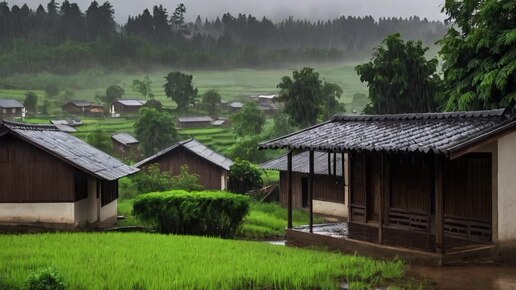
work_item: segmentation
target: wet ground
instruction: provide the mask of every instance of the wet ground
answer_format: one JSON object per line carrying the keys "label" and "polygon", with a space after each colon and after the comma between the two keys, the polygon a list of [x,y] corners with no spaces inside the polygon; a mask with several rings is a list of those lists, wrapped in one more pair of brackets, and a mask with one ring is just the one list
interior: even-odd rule
{"label": "wet ground", "polygon": [[516,290],[516,266],[482,265],[448,266],[437,267],[429,266],[417,266],[413,265],[408,267],[408,275],[421,280],[427,280],[429,286],[433,289],[454,289],[509,290]]}

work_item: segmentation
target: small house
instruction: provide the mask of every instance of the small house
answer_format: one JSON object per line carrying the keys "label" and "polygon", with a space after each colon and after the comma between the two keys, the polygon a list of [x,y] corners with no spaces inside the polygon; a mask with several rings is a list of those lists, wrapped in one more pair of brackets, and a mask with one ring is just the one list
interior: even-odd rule
{"label": "small house", "polygon": [[126,133],[119,133],[111,136],[113,148],[113,152],[114,152],[116,156],[122,157],[124,159],[138,160],[141,156],[140,143],[137,139],[130,134]]}
{"label": "small house", "polygon": [[110,227],[117,223],[118,179],[136,173],[139,169],[124,164],[116,159],[75,137],[61,131],[52,125],[34,125],[3,121],[0,126],[0,225],[26,225],[59,228],[68,228],[86,225],[101,227]]}
{"label": "small house", "polygon": [[446,264],[481,259],[516,261],[516,222],[515,218],[516,192],[516,117],[508,110],[497,110],[443,113],[426,113],[383,115],[348,115],[336,116],[330,121],[260,144],[261,149],[290,149],[287,158],[287,184],[293,184],[286,189],[290,213],[294,196],[293,151],[308,151],[310,165],[308,183],[308,205],[311,216],[315,208],[315,151],[348,155],[345,169],[349,198],[348,206],[349,221],[345,223],[314,225],[312,217],[307,227],[293,228],[291,218],[288,222],[287,239],[298,243],[319,244],[340,250],[385,258],[397,257],[411,261],[436,264]]}
{"label": "small house", "polygon": [[[314,152],[314,171],[313,212],[316,213],[341,218],[346,218],[348,214],[346,203],[346,190],[343,172],[344,165],[341,153]],[[304,209],[308,209],[309,204],[308,198],[309,158],[309,152],[302,152],[292,156],[292,172],[291,183],[293,194],[292,198],[293,208]],[[278,170],[280,173],[280,193],[279,198],[281,206],[288,207],[287,181],[288,168],[287,155],[286,154],[262,164],[260,168],[271,170]]]}
{"label": "small house", "polygon": [[212,121],[213,123],[213,118],[209,116],[191,116],[189,117],[179,117],[178,119],[178,123],[179,127],[184,128],[203,128],[210,127],[211,123]]}
{"label": "small house", "polygon": [[62,105],[62,110],[64,113],[73,114],[89,114],[92,105],[91,102],[83,100],[72,100],[68,101]]}
{"label": "small house", "polygon": [[158,164],[161,170],[171,172],[174,176],[180,174],[181,166],[187,165],[190,173],[194,173],[199,175],[199,182],[205,189],[216,190],[223,190],[227,189],[228,172],[233,162],[229,159],[210,149],[195,139],[191,139],[179,142],[165,149],[160,152],[135,164],[136,167],[143,168],[152,164]]}
{"label": "small house", "polygon": [[0,119],[24,118],[26,113],[25,107],[19,102],[13,99],[0,99]]}
{"label": "small house", "polygon": [[110,109],[110,114],[113,116],[121,115],[125,115],[138,114],[139,110],[140,109],[145,105],[147,101],[145,100],[140,100],[132,99],[134,100],[126,99],[121,99],[112,103]]}
{"label": "small house", "polygon": [[230,102],[229,107],[230,111],[234,113],[237,112],[239,112],[245,105],[245,104],[241,102],[236,101],[231,103]]}

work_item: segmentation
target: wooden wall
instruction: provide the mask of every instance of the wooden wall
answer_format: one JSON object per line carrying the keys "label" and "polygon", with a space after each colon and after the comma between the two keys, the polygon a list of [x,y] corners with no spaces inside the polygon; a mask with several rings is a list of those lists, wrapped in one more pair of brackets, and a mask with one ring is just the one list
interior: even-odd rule
{"label": "wooden wall", "polygon": [[[331,202],[345,204],[345,188],[342,177],[337,176],[336,181],[333,176],[321,175],[314,175],[314,184],[313,188],[314,192],[314,200],[318,200]],[[294,208],[302,208],[302,178],[304,177],[308,179],[308,174],[294,172],[292,177],[293,205]],[[287,171],[280,171],[280,202],[282,206],[287,206],[288,193],[287,190]]]}
{"label": "wooden wall", "polygon": [[116,102],[112,104],[113,105],[115,109],[115,113],[120,114],[137,114],[139,111],[143,106],[126,106],[120,103]]}
{"label": "wooden wall", "polygon": [[[4,108],[0,107],[0,119],[10,119],[18,117],[22,117],[22,108],[14,108],[15,110],[14,114],[13,111],[12,113],[13,108]],[[4,112],[5,109],[5,114]]]}
{"label": "wooden wall", "polygon": [[12,135],[6,134],[0,138],[0,202],[72,202],[75,200],[74,187],[74,175],[75,169],[71,166],[55,157],[32,145],[27,143]]}
{"label": "wooden wall", "polygon": [[174,175],[180,174],[181,165],[187,164],[190,173],[194,173],[199,175],[199,183],[206,189],[221,190],[221,176],[224,175],[227,179],[227,171],[220,167],[200,157],[186,149],[179,147],[154,160],[153,163],[158,163],[162,171],[170,171]]}

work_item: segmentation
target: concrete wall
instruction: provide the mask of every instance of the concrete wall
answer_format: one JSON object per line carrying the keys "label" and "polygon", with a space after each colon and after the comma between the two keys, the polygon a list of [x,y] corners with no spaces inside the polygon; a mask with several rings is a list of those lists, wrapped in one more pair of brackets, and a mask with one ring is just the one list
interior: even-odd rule
{"label": "concrete wall", "polygon": [[333,216],[336,217],[340,217],[347,218],[348,216],[348,206],[344,204],[317,200],[313,200],[314,213]]}
{"label": "concrete wall", "polygon": [[88,197],[79,201],[75,202],[75,225],[83,225],[87,223],[91,224],[97,221],[98,217],[97,210],[97,205],[99,201],[97,198],[97,183],[96,179],[92,177],[88,177],[88,184],[87,182],[88,190]]}
{"label": "concrete wall", "polygon": [[75,221],[74,214],[75,204],[71,202],[64,202],[62,203],[0,203],[0,222],[5,223],[20,223],[22,224],[37,223],[66,224],[73,225]]}
{"label": "concrete wall", "polygon": [[99,226],[102,227],[111,227],[116,225],[117,221],[117,200],[115,200],[110,203],[100,208],[100,221]]}

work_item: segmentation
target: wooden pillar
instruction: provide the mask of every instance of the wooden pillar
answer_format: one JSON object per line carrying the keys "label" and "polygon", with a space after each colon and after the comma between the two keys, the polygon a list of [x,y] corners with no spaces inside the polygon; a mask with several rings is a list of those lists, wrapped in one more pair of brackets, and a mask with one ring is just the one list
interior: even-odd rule
{"label": "wooden pillar", "polygon": [[292,187],[292,151],[288,151],[290,152],[287,155],[287,196],[288,216],[288,229],[292,229],[293,225],[292,218],[293,198]]}
{"label": "wooden pillar", "polygon": [[333,154],[333,179],[335,183],[337,180],[336,169],[337,157],[336,159],[337,154],[335,151]]}
{"label": "wooden pillar", "polygon": [[309,206],[309,229],[310,233],[313,233],[313,190],[314,170],[314,151],[310,149],[309,154],[309,186],[308,190]]}
{"label": "wooden pillar", "polygon": [[[342,151],[341,155],[342,179],[342,186],[344,201],[345,204],[346,202],[346,175],[347,173],[345,169],[345,153],[343,152]],[[349,206],[348,208],[348,218],[349,216]],[[349,204],[349,199],[348,202]]]}
{"label": "wooden pillar", "polygon": [[384,203],[385,205],[384,198],[385,197],[384,190],[385,186],[384,185],[384,153],[382,150],[381,154],[380,159],[381,166],[380,164],[380,192],[379,196],[380,204],[379,212],[378,225],[378,240],[379,244],[383,244],[383,235],[384,213]]}
{"label": "wooden pillar", "polygon": [[443,194],[444,190],[443,173],[443,165],[442,156],[438,155],[435,155],[434,163],[435,187],[435,226],[436,248],[436,252],[444,253],[444,198]]}

